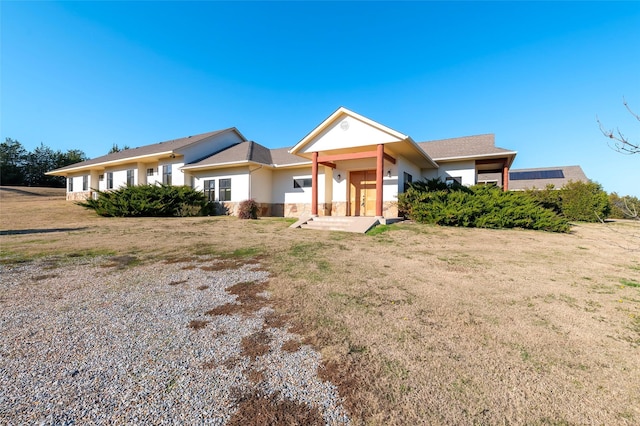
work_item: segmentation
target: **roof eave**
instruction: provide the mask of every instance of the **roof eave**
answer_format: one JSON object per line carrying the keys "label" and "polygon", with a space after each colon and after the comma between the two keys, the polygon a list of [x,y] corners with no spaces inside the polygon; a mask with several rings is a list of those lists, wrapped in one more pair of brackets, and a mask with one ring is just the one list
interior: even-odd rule
{"label": "roof eave", "polygon": [[63,176],[68,173],[72,173],[80,171],[89,171],[96,168],[104,169],[110,165],[124,164],[136,161],[145,158],[161,157],[167,155],[175,154],[174,150],[133,157],[128,157],[120,159],[96,163],[88,165],[76,167],[56,169],[45,173],[45,175],[56,176]]}
{"label": "roof eave", "polygon": [[502,153],[482,154],[477,155],[455,156],[450,157],[434,158],[434,161],[438,162],[441,161],[443,162],[459,160],[480,159],[493,158],[497,158],[506,156],[514,158],[518,151],[507,151]]}

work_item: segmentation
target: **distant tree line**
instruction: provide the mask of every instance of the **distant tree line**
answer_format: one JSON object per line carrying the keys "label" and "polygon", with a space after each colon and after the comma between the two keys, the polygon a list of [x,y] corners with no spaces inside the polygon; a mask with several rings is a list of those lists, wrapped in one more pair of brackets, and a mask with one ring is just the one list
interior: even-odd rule
{"label": "distant tree line", "polygon": [[32,186],[55,187],[65,187],[65,177],[47,176],[46,172],[88,159],[83,151],[74,149],[63,152],[59,150],[55,151],[42,143],[32,151],[27,151],[19,141],[7,137],[4,142],[0,143],[0,185],[10,186]]}

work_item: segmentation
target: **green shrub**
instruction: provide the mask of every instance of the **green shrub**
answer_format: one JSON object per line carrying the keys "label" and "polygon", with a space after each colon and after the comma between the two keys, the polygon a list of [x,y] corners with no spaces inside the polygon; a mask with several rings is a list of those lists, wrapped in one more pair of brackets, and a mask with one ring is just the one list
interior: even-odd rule
{"label": "green shrub", "polygon": [[253,199],[249,199],[241,202],[239,206],[238,213],[238,217],[241,219],[258,219],[258,214],[259,208],[257,203]]}
{"label": "green shrub", "polygon": [[530,189],[526,191],[527,194],[538,202],[542,206],[548,209],[552,210],[558,214],[562,214],[561,197],[561,191],[552,184],[548,184],[544,189]]}
{"label": "green shrub", "polygon": [[636,197],[627,195],[621,197],[616,193],[614,192],[609,195],[609,201],[611,209],[609,217],[619,219],[640,219],[640,200]]}
{"label": "green shrub", "polygon": [[593,182],[571,181],[560,190],[562,216],[569,220],[575,221],[596,222],[607,217],[611,209],[607,193],[603,190],[600,184]]}
{"label": "green shrub", "polygon": [[516,227],[557,232],[569,232],[569,226],[566,220],[560,217],[553,211],[542,206],[530,196],[521,192],[504,192],[501,188],[488,186],[476,186],[468,188],[459,186],[438,185],[432,182],[423,182],[412,185],[406,192],[398,196],[398,207],[412,219],[419,222],[450,226],[494,228],[512,228]]}
{"label": "green shrub", "polygon": [[105,191],[97,191],[98,197],[77,203],[85,208],[92,209],[101,216],[116,217],[179,217],[200,215],[205,205],[203,193],[185,186],[153,185],[124,186],[115,190]]}

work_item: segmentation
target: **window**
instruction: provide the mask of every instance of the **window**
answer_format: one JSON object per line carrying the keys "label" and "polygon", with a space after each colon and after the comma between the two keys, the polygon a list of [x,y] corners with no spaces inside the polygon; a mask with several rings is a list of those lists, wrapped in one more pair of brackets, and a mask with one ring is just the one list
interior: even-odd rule
{"label": "window", "polygon": [[447,177],[445,180],[445,184],[446,182],[447,186],[451,186],[455,184],[461,185],[462,183],[462,178],[460,177]]}
{"label": "window", "polygon": [[404,172],[404,192],[405,192],[409,189],[410,185],[412,182],[412,175],[408,173]]}
{"label": "window", "polygon": [[204,192],[205,200],[211,202],[215,201],[215,180],[205,180],[204,183]]}
{"label": "window", "polygon": [[231,179],[220,179],[219,182],[219,201],[231,201]]}
{"label": "window", "polygon": [[68,192],[73,192],[73,178],[69,178],[67,179],[68,181]]}
{"label": "window", "polygon": [[107,189],[113,189],[113,174],[112,172],[108,172],[107,174],[106,172],[106,185]]}
{"label": "window", "polygon": [[294,178],[293,181],[293,187],[296,188],[307,188],[312,187],[312,179],[310,178]]}
{"label": "window", "polygon": [[172,167],[171,163],[163,166],[163,184],[168,185],[172,185]]}
{"label": "window", "polygon": [[154,176],[155,172],[155,169],[153,168],[147,168],[146,173],[147,176]]}
{"label": "window", "polygon": [[88,175],[84,175],[83,178],[82,189],[83,191],[87,191],[88,189],[88,183],[89,177]]}
{"label": "window", "polygon": [[104,174],[100,174],[99,176],[99,180],[100,182],[104,181]]}
{"label": "window", "polygon": [[127,181],[126,181],[128,186],[133,186],[134,184],[134,171],[133,169],[129,169],[128,171],[127,169]]}

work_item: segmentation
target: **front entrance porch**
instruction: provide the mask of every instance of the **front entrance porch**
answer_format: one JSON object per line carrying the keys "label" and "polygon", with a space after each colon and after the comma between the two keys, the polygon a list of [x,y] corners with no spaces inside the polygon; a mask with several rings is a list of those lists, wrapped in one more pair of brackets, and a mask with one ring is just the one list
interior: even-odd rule
{"label": "front entrance porch", "polygon": [[312,153],[312,189],[311,212],[312,216],[318,216],[318,166],[322,165],[329,169],[336,169],[338,162],[350,162],[375,159],[375,170],[358,170],[349,172],[348,201],[347,215],[354,216],[368,216],[383,217],[383,181],[385,160],[394,165],[396,165],[396,159],[384,151],[384,144],[377,144],[375,150],[358,151],[356,152],[319,155],[318,151]]}

